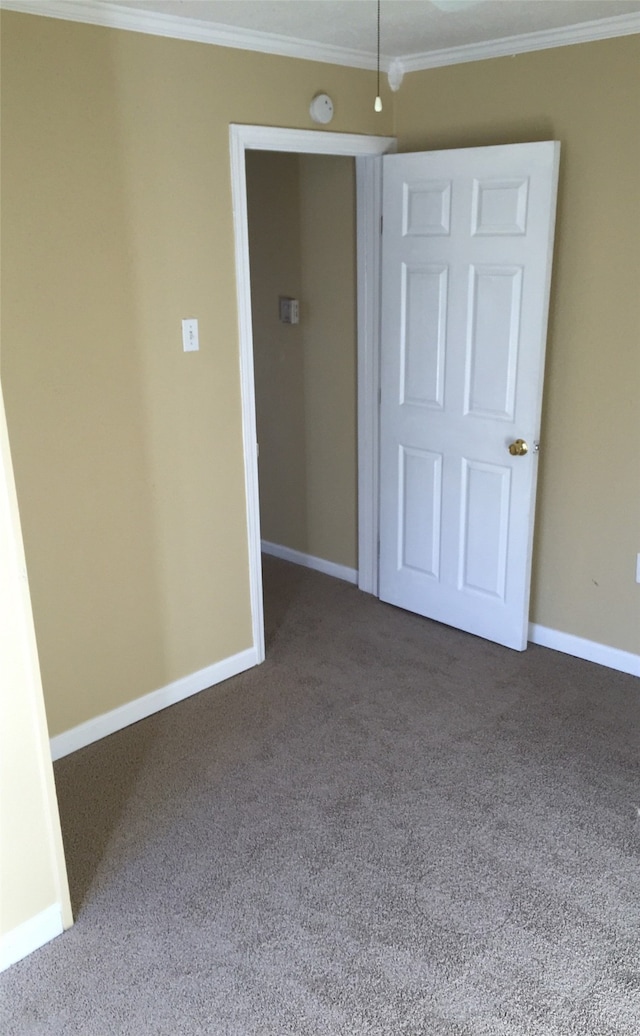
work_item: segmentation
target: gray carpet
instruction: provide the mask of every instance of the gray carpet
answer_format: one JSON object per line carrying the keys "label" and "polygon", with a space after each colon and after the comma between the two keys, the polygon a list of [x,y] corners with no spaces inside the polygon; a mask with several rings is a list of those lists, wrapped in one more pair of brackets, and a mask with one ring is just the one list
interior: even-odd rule
{"label": "gray carpet", "polygon": [[268,658],[265,665],[97,743],[55,764],[77,923],[73,929],[4,974],[0,1027],[4,1036],[191,1036],[336,1036],[346,1034],[450,1036],[640,1034],[640,907],[638,746],[640,681],[536,646],[521,655],[384,605],[346,584],[272,559],[265,559]]}

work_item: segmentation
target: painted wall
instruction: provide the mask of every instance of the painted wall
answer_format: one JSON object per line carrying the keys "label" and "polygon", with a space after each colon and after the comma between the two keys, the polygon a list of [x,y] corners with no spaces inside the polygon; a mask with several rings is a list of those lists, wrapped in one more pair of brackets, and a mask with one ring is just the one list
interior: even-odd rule
{"label": "painted wall", "polygon": [[[251,635],[240,409],[237,318],[228,136],[230,122],[312,128],[307,105],[318,89],[331,92],[337,109],[331,130],[386,134],[391,129],[391,105],[378,117],[371,108],[371,73],[14,13],[2,12],[3,253],[2,372],[50,730],[53,735],[250,647]],[[196,316],[200,322],[200,353],[182,354],[179,320]]]}
{"label": "painted wall", "polygon": [[352,568],[357,567],[357,540],[356,323],[355,200],[355,165],[353,159],[330,156],[300,156],[301,213],[301,245],[303,280],[306,436],[308,464],[307,473],[307,500],[308,550],[312,555]]}
{"label": "painted wall", "polygon": [[38,661],[2,395],[0,394],[0,601],[0,828],[0,968],[7,966],[71,924],[72,920]]}
{"label": "painted wall", "polygon": [[395,131],[402,151],[555,139],[562,143],[559,203],[549,329],[531,615],[533,622],[631,652],[640,653],[640,587],[635,582],[635,559],[640,547],[640,467],[634,449],[640,441],[640,291],[640,39],[638,35],[416,73],[407,77],[397,98]]}
{"label": "painted wall", "polygon": [[[357,528],[355,195],[354,160],[332,156],[304,156],[253,152],[247,162],[253,320],[262,538],[352,568],[357,566]],[[301,323],[296,326],[282,325],[278,318],[277,301],[280,294],[289,294],[301,300]]]}
{"label": "painted wall", "polygon": [[300,299],[302,294],[302,268],[300,234],[300,193],[298,156],[294,154],[263,152],[248,152],[246,164],[257,433],[260,449],[258,465],[259,475],[261,535],[263,539],[301,551],[307,551],[306,453],[303,325],[285,325],[279,321],[278,296],[285,295]]}

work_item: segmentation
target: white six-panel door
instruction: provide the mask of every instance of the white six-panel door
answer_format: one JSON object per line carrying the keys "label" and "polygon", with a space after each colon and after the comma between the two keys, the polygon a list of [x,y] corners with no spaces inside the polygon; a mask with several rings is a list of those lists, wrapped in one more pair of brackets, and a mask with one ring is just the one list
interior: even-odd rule
{"label": "white six-panel door", "polygon": [[[380,455],[380,597],[385,601],[522,651],[526,647],[531,562],[543,373],[559,157],[557,141],[383,157],[383,200]],[[526,441],[528,453],[513,456],[508,447],[519,439]]]}

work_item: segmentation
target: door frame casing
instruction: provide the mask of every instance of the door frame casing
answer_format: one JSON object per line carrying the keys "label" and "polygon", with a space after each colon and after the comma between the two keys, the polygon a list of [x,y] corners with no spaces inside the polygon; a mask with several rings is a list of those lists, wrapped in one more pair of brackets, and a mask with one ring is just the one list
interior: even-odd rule
{"label": "door frame casing", "polygon": [[358,586],[362,591],[377,594],[378,578],[378,530],[379,310],[382,155],[397,151],[396,138],[261,126],[230,124],[231,183],[235,249],[244,471],[253,644],[257,662],[263,662],[265,655],[256,417],[245,151],[257,150],[352,157],[356,160],[357,345],[358,531]]}

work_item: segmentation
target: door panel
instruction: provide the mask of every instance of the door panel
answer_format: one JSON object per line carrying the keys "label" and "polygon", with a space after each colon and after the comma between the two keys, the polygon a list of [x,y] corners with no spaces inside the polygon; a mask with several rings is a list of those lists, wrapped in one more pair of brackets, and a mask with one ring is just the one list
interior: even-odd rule
{"label": "door panel", "polygon": [[[383,162],[383,210],[381,347],[380,482],[380,595],[383,600],[519,649],[526,646],[537,458],[533,442],[538,441],[559,151],[557,142],[384,157]],[[527,440],[530,449],[525,456],[511,456],[508,445],[518,437]]]}
{"label": "door panel", "polygon": [[465,378],[465,414],[513,421],[514,414],[516,374],[518,354],[522,273],[522,267],[486,266],[471,266],[468,300],[469,322],[467,332]]}
{"label": "door panel", "polygon": [[460,549],[459,588],[504,601],[508,534],[508,520],[510,488],[510,470],[505,467],[473,461],[463,458],[460,527]]}
{"label": "door panel", "polygon": [[[440,516],[441,510],[442,456],[431,451],[400,446],[401,455],[399,469],[401,482],[398,492],[398,500],[404,502],[399,519],[401,536],[398,565],[438,579],[439,573]],[[424,517],[419,529],[409,520],[409,516],[417,511]]]}
{"label": "door panel", "polygon": [[402,288],[403,307],[401,341],[401,404],[410,403],[417,405],[442,407],[444,387],[444,353],[446,337],[447,269],[441,266],[408,267],[403,263],[402,272],[403,281]]}

